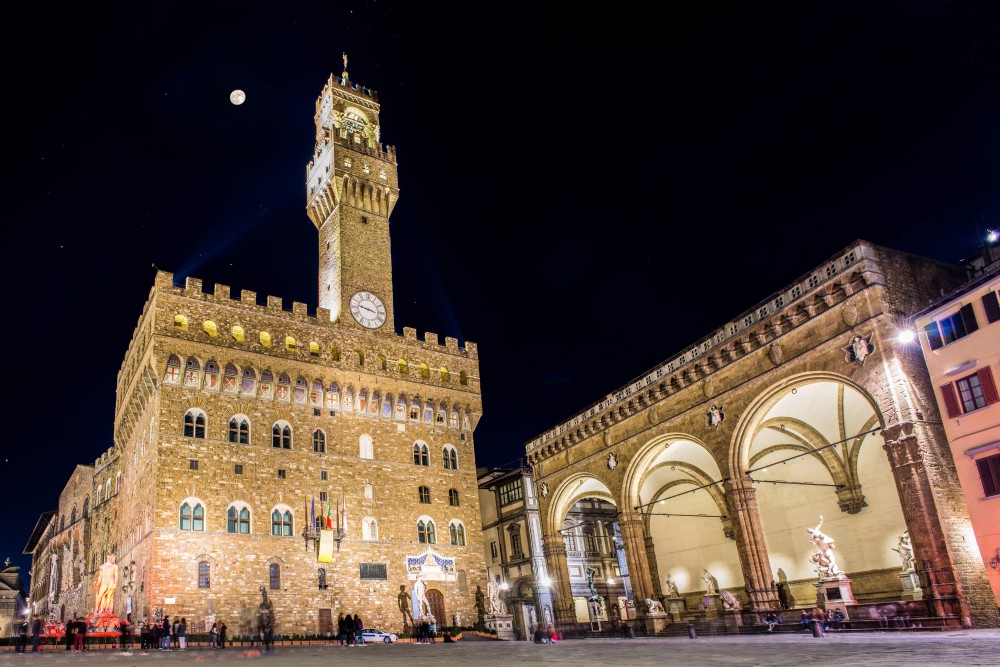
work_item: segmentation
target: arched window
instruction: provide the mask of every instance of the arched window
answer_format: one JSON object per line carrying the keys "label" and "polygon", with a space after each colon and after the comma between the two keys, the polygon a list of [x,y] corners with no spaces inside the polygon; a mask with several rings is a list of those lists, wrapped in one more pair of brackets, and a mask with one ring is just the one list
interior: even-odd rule
{"label": "arched window", "polygon": [[449,531],[451,544],[461,546],[465,546],[465,532],[464,525],[458,521],[452,521],[449,526]]}
{"label": "arched window", "polygon": [[318,568],[318,586],[319,590],[328,590],[327,578],[327,574],[325,568]]}
{"label": "arched window", "polygon": [[273,397],[274,387],[273,374],[268,370],[264,370],[261,374],[258,397],[265,400],[269,400]]}
{"label": "arched window", "polygon": [[115,480],[114,491],[115,495],[118,495],[120,493],[121,479],[121,471],[116,474]]}
{"label": "arched window", "polygon": [[331,360],[338,363],[341,359],[341,353],[339,347],[334,344],[331,348]]}
{"label": "arched window", "polygon": [[253,368],[245,368],[243,371],[241,390],[242,394],[246,396],[254,396],[256,391],[256,374]]}
{"label": "arched window", "polygon": [[76,515],[77,511],[75,506],[73,506],[71,513],[71,518],[70,525],[71,525],[75,524],[77,519]]}
{"label": "arched window", "polygon": [[184,385],[185,387],[196,388],[200,385],[200,365],[197,359],[193,357],[188,357],[185,364]]}
{"label": "arched window", "polygon": [[341,408],[343,412],[348,413],[353,412],[354,408],[354,388],[349,386],[344,388],[343,399]]}
{"label": "arched window", "polygon": [[313,433],[312,441],[313,443],[313,451],[316,453],[325,453],[326,449],[325,435],[323,431],[317,428]]}
{"label": "arched window", "polygon": [[373,459],[373,442],[371,436],[364,433],[359,439],[359,457],[363,459]]}
{"label": "arched window", "polygon": [[427,445],[418,440],[413,446],[413,462],[417,465],[429,466],[429,451]]}
{"label": "arched window", "polygon": [[468,385],[468,377],[466,371],[462,370],[464,371],[460,371],[460,384],[464,386],[464,385]]}
{"label": "arched window", "polygon": [[447,409],[443,403],[439,408],[436,415],[436,419],[435,424],[444,427],[446,423],[446,419]]}
{"label": "arched window", "polygon": [[251,517],[249,509],[244,505],[231,505],[227,511],[227,532],[231,533],[246,534],[250,534],[250,523]]}
{"label": "arched window", "polygon": [[442,382],[450,382],[450,375],[448,369],[445,367],[440,367],[440,378]]}
{"label": "arched window", "polygon": [[210,588],[210,565],[209,561],[200,561],[198,564],[198,588]]}
{"label": "arched window", "polygon": [[276,563],[269,564],[269,587],[273,590],[278,590],[281,588],[280,577],[280,565]]}
{"label": "arched window", "polygon": [[61,516],[60,518],[59,525],[59,530],[61,531],[65,529],[65,516]]}
{"label": "arched window", "polygon": [[293,516],[289,509],[282,507],[278,507],[273,510],[271,515],[272,525],[272,535],[277,536],[293,536]]}
{"label": "arched window", "polygon": [[429,379],[430,375],[429,368],[426,363],[421,363],[419,366],[419,371],[420,377],[425,379]]}
{"label": "arched window", "polygon": [[365,483],[364,486],[363,496],[367,499],[373,499],[373,485],[369,483]]}
{"label": "arched window", "polygon": [[408,374],[408,362],[404,359],[398,359],[398,371],[400,375],[404,375]]}
{"label": "arched window", "polygon": [[453,488],[454,489],[449,489],[448,495],[449,499],[449,506],[460,506],[459,494],[458,490]]}
{"label": "arched window", "polygon": [[457,451],[452,445],[445,445],[442,450],[443,456],[443,465],[445,469],[458,470],[458,462]]}
{"label": "arched window", "polygon": [[409,408],[409,419],[412,421],[419,421],[420,405],[419,400],[415,398],[411,400]]}
{"label": "arched window", "polygon": [[357,413],[362,415],[365,414],[367,407],[367,392],[363,389],[359,389],[357,396],[357,404],[356,402]]}
{"label": "arched window", "polygon": [[364,541],[378,541],[378,528],[376,520],[371,517],[366,517],[362,522],[362,536]]}
{"label": "arched window", "polygon": [[228,441],[232,443],[245,444],[249,444],[249,423],[246,417],[242,415],[237,415],[232,417],[229,423],[228,436]]}
{"label": "arched window", "polygon": [[170,384],[178,384],[180,381],[180,367],[181,363],[179,357],[175,355],[171,355],[168,359],[164,378],[164,382]]}
{"label": "arched window", "polygon": [[198,501],[189,499],[184,501],[180,507],[179,514],[179,529],[183,530],[204,531],[204,506]]}
{"label": "arched window", "polygon": [[87,496],[84,501],[82,511],[82,518],[86,520],[89,516],[89,507],[90,503],[89,496]]}
{"label": "arched window", "polygon": [[186,412],[184,418],[184,429],[183,433],[185,437],[205,438],[205,425],[206,423],[205,414],[199,410],[191,409]]}
{"label": "arched window", "polygon": [[428,504],[431,502],[430,495],[430,491],[429,487],[425,486],[418,486],[418,498],[420,503],[424,504]]}
{"label": "arched window", "polygon": [[397,399],[395,408],[393,416],[394,419],[401,420],[405,419],[406,411],[406,407],[407,401],[404,395],[400,395]]}
{"label": "arched window", "polygon": [[419,543],[423,543],[432,544],[436,543],[435,530],[434,524],[432,520],[428,518],[421,518],[417,524],[417,534]]}
{"label": "arched window", "polygon": [[290,426],[284,422],[276,422],[272,429],[272,448],[291,449],[292,439],[292,432]]}
{"label": "arched window", "polygon": [[457,429],[459,425],[459,411],[457,407],[453,407],[450,413],[449,418],[449,428]]}

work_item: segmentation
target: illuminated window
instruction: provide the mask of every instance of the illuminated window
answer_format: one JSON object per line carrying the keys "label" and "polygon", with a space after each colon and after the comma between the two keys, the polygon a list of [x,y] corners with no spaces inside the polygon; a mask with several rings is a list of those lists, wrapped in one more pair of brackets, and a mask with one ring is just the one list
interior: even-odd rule
{"label": "illuminated window", "polygon": [[991,368],[986,366],[975,373],[944,385],[940,387],[944,404],[949,417],[956,418],[962,415],[991,405],[1000,401]]}
{"label": "illuminated window", "polygon": [[515,479],[500,486],[499,490],[500,502],[502,506],[512,502],[519,500],[523,497],[523,491],[520,479]]}
{"label": "illuminated window", "polygon": [[935,350],[958,340],[976,331],[978,327],[972,303],[963,306],[958,312],[936,321],[932,322],[925,326],[924,330],[927,336],[930,349]]}

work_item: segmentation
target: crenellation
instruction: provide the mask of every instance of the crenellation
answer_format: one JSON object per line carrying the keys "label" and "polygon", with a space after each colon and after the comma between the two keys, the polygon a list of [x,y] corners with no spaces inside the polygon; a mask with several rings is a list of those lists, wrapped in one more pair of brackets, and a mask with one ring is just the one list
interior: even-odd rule
{"label": "crenellation", "polygon": [[213,295],[218,299],[227,301],[231,299],[231,290],[230,286],[219,283],[215,283],[213,287]]}
{"label": "crenellation", "polygon": [[439,341],[438,334],[430,332],[424,332],[424,342],[432,345],[436,346],[440,345]]}
{"label": "crenellation", "polygon": [[292,313],[299,316],[304,317],[308,317],[308,309],[307,304],[295,301],[293,301],[292,306]]}
{"label": "crenellation", "polygon": [[445,337],[445,346],[449,349],[454,350],[458,350],[458,342],[457,338],[453,337]]}
{"label": "crenellation", "polygon": [[403,337],[409,340],[417,340],[417,330],[412,327],[403,327]]}
{"label": "crenellation", "polygon": [[250,290],[243,289],[241,292],[240,300],[242,304],[253,306],[257,306],[257,296],[256,292]]}
{"label": "crenellation", "polygon": [[201,279],[188,276],[185,279],[185,284],[184,291],[190,296],[199,297],[203,296],[203,287]]}
{"label": "crenellation", "polygon": [[266,307],[270,310],[282,311],[283,298],[274,296],[268,295],[266,299]]}

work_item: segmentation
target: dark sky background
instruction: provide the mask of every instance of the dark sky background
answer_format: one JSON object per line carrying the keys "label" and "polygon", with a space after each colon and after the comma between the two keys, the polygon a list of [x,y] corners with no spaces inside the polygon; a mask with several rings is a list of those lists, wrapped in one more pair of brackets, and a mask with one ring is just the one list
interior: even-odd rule
{"label": "dark sky background", "polygon": [[[484,412],[475,437],[478,465],[516,464],[528,440],[608,394],[798,278],[859,238],[951,262],[973,255],[987,227],[1000,227],[1000,4],[993,2],[873,2],[718,3],[364,2],[202,2],[22,4],[3,41],[3,233],[7,353],[1,500],[7,512],[0,534],[0,556],[29,569],[22,550],[40,513],[53,508],[73,466],[92,461],[112,444],[116,375],[158,267],[185,276],[316,306],[317,232],[306,216],[304,174],[314,143],[313,106],[329,74],[340,72],[346,50],[352,80],[380,92],[382,141],[397,146],[401,194],[391,219],[396,324],[479,343]],[[235,87],[247,92],[242,107],[228,102]]]}

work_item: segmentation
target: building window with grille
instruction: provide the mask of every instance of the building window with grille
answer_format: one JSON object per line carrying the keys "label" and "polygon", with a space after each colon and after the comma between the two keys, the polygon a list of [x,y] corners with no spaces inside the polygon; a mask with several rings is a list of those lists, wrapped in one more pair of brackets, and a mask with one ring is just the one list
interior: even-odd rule
{"label": "building window with grille", "polygon": [[198,410],[189,410],[185,413],[184,420],[184,428],[183,433],[185,437],[189,437],[205,439],[205,429],[206,419],[204,413]]}
{"label": "building window with grille", "polygon": [[421,543],[433,544],[436,542],[435,533],[435,527],[433,521],[429,519],[420,519],[417,524],[418,542]]}
{"label": "building window with grille", "polygon": [[523,495],[523,491],[520,479],[515,479],[500,486],[499,490],[500,502],[501,505],[505,505],[513,502],[522,499]]}
{"label": "building window with grille", "polygon": [[292,432],[289,425],[279,422],[280,423],[275,423],[272,429],[272,448],[291,449]]}
{"label": "building window with grille", "polygon": [[413,461],[415,465],[429,466],[429,451],[427,445],[421,442],[418,442],[413,445]]}
{"label": "building window with grille", "polygon": [[454,507],[460,506],[459,498],[459,494],[458,490],[454,489],[449,489],[448,495],[449,499],[449,505]]}
{"label": "building window with grille", "polygon": [[498,560],[498,542],[494,541],[490,543],[491,558],[494,562]]}
{"label": "building window with grille", "polygon": [[325,453],[326,449],[325,439],[325,435],[323,431],[318,429],[313,432],[313,449],[315,453]]}
{"label": "building window with grille", "polygon": [[200,561],[198,565],[198,588],[210,588],[210,563],[207,561]]}
{"label": "building window with grille", "polygon": [[523,556],[522,551],[521,536],[519,532],[511,532],[510,537],[512,556],[516,558]]}
{"label": "building window with grille", "polygon": [[228,440],[230,443],[249,444],[249,423],[247,419],[241,416],[234,416],[229,423]]}
{"label": "building window with grille", "polygon": [[293,536],[293,520],[292,513],[288,510],[274,509],[272,512],[272,535],[277,536]]}
{"label": "building window with grille", "polygon": [[322,470],[321,472],[320,470],[320,475],[321,481],[328,481],[328,471],[324,470]]}
{"label": "building window with grille", "polygon": [[318,568],[318,590],[326,590],[328,589],[326,569],[322,568]]}
{"label": "building window with grille", "polygon": [[280,573],[280,564],[274,563],[269,565],[269,586],[271,590],[278,590],[281,588]]}
{"label": "building window with grille", "polygon": [[425,486],[420,486],[418,489],[418,498],[420,503],[427,504],[431,503],[430,496],[430,491],[429,487]]}
{"label": "building window with grille", "polygon": [[195,471],[199,470],[199,464],[198,460],[189,460],[189,469],[193,471]]}
{"label": "building window with grille", "polygon": [[452,521],[449,527],[450,539],[452,545],[463,546],[466,544],[465,537],[465,529],[463,523],[456,521]]}
{"label": "building window with grille", "polygon": [[1000,495],[1000,453],[976,460],[977,466],[983,486],[985,496],[988,497]]}
{"label": "building window with grille", "polygon": [[327,502],[328,500],[328,492],[322,490],[319,494],[319,499],[321,503],[323,502]]}
{"label": "building window with grille", "polygon": [[949,418],[955,418],[967,413],[989,406],[1000,401],[991,368],[987,366],[972,374],[941,386],[942,397]]}
{"label": "building window with grille", "polygon": [[234,473],[237,475],[242,475],[243,473],[243,465],[241,464],[235,464],[234,467]]}
{"label": "building window with grille", "polygon": [[449,445],[448,445],[443,448],[443,463],[445,469],[458,470],[458,458],[456,449]]}
{"label": "building window with grille", "polygon": [[251,517],[249,509],[244,506],[240,507],[233,505],[227,511],[227,532],[231,533],[246,534],[250,534],[250,521]]}
{"label": "building window with grille", "polygon": [[190,503],[186,501],[181,505],[179,515],[179,530],[185,530],[204,531],[204,506],[200,503]]}

